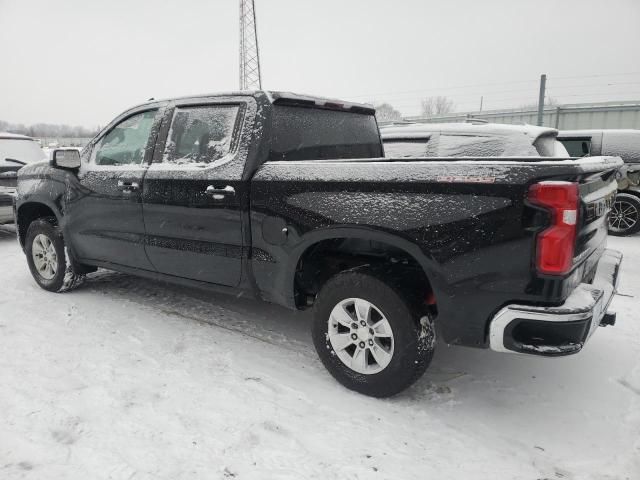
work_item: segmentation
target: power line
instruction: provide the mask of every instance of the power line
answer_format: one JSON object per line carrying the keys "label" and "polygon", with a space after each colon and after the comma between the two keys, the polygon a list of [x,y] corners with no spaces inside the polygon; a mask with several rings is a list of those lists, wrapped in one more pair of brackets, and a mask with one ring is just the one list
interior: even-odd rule
{"label": "power line", "polygon": [[345,97],[354,98],[358,98],[380,96],[386,95],[409,94],[425,92],[436,91],[451,90],[456,89],[477,87],[490,86],[507,85],[521,83],[535,83],[536,81],[527,80],[525,81],[518,81],[499,83],[478,84],[472,85],[465,85],[449,87],[435,88],[427,90],[423,89],[417,90],[413,90],[394,92],[389,92],[375,93],[352,95],[345,95]]}
{"label": "power line", "polygon": [[[538,84],[538,80],[516,80],[507,82],[499,82],[441,87],[436,87],[428,89],[422,89],[401,91],[383,92],[363,94],[347,95],[343,97],[352,98],[380,97],[384,96],[388,97],[408,94],[427,93],[431,93],[454,90],[466,88],[476,88],[498,86],[521,84]],[[558,80],[582,78],[597,78],[636,75],[640,75],[640,72],[623,72],[621,73],[614,73],[591,75],[568,76],[560,77],[550,77],[554,82]],[[637,82],[626,82],[629,84],[634,84]],[[524,91],[525,89],[520,90]]]}
{"label": "power line", "polygon": [[604,74],[586,75],[553,77],[553,78],[558,79],[564,79],[585,78],[595,78],[611,76],[623,76],[636,75],[640,75],[640,72],[624,72],[622,73],[610,73]]}
{"label": "power line", "polygon": [[[496,98],[490,96],[497,94],[501,95],[511,93],[532,92],[532,88],[527,88],[525,89],[504,90],[490,91],[483,90],[479,92],[459,94],[454,94],[451,96],[455,99],[464,98],[477,98],[480,96],[485,96],[494,100],[514,98],[517,97],[507,97],[501,96]],[[613,87],[625,85],[640,85],[640,82],[619,82],[621,83],[595,84],[585,84],[559,85],[551,84],[554,91],[561,90],[601,86],[604,87]],[[393,99],[397,98],[400,100],[415,100],[419,101],[429,96],[426,95],[418,97],[414,96],[409,97],[403,95],[401,98],[399,93],[398,95],[389,95],[382,97],[378,97],[387,101],[391,101],[395,104],[399,103]],[[440,93],[436,90],[427,92],[434,94]]]}

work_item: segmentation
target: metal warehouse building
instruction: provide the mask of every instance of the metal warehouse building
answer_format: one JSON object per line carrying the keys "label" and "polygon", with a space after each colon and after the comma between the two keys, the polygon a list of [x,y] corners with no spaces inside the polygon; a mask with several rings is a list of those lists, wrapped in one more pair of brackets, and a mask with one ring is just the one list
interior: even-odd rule
{"label": "metal warehouse building", "polygon": [[[568,104],[548,107],[544,109],[543,125],[563,130],[580,129],[598,129],[603,128],[614,129],[627,128],[640,129],[640,101],[612,101],[599,103]],[[413,122],[424,123],[462,122],[470,118],[484,119],[490,122],[506,124],[530,124],[535,125],[537,121],[537,109],[526,110],[515,109],[513,110],[500,110],[457,113],[448,114],[431,117],[406,117],[405,119]]]}

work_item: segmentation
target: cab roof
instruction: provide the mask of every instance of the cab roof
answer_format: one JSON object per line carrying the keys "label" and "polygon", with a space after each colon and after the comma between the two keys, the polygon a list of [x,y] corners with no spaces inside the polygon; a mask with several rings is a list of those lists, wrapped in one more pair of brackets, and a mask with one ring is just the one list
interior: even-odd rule
{"label": "cab roof", "polygon": [[158,100],[153,99],[131,108],[137,108],[146,105],[154,105],[160,103],[166,103],[178,100],[182,100],[202,98],[238,96],[265,97],[271,104],[278,105],[285,105],[318,108],[335,110],[348,111],[373,115],[375,114],[375,109],[372,105],[350,102],[318,96],[279,91],[253,90],[245,91],[233,91],[192,95],[176,97]]}

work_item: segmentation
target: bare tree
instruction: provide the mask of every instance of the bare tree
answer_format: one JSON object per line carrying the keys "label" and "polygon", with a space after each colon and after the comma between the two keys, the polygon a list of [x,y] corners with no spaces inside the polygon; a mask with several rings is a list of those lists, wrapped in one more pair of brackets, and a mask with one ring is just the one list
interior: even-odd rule
{"label": "bare tree", "polygon": [[386,103],[382,103],[374,106],[376,110],[376,117],[379,122],[384,122],[397,120],[401,120],[402,118],[401,112],[397,110],[390,104]]}
{"label": "bare tree", "polygon": [[449,113],[454,110],[454,102],[446,96],[437,96],[433,97],[429,97],[425,98],[422,102],[422,115],[428,117]]}
{"label": "bare tree", "polygon": [[13,133],[23,134],[34,137],[92,137],[100,130],[96,128],[87,128],[79,126],[73,126],[58,124],[48,124],[40,123],[27,126],[23,124],[14,124],[0,120],[0,131],[7,131]]}

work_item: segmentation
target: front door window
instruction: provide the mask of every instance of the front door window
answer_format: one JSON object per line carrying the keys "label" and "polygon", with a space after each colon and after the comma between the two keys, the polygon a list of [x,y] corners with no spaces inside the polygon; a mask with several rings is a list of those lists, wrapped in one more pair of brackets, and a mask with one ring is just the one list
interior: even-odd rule
{"label": "front door window", "polygon": [[96,146],[93,152],[92,161],[95,165],[108,166],[129,166],[127,165],[139,166],[143,162],[151,131],[158,110],[150,110],[133,115],[122,121],[101,139]]}

